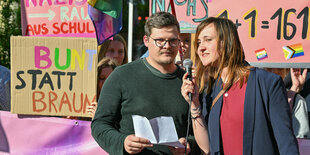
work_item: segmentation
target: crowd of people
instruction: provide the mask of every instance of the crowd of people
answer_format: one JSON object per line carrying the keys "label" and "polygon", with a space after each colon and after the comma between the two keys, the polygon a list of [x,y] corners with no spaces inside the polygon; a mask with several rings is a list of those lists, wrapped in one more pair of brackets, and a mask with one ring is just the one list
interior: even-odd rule
{"label": "crowd of people", "polygon": [[[235,25],[230,19],[210,17],[201,22],[197,27],[195,38],[191,39],[191,33],[180,33],[180,26],[175,16],[165,12],[158,12],[149,17],[145,24],[143,42],[148,51],[140,58],[128,64],[127,42],[119,33],[98,47],[97,101],[87,107],[87,111],[92,118],[91,128],[93,137],[102,149],[113,155],[128,154],[197,154],[263,154],[299,154],[297,138],[310,138],[309,100],[310,82],[310,70],[292,69],[258,68],[251,66],[246,62],[243,48]],[[161,145],[151,144],[148,139],[136,136],[133,125],[132,115],[140,115],[150,119],[162,116],[172,116],[180,143],[184,145],[186,149]],[[10,71],[0,65],[0,110],[10,111]],[[193,61],[193,80],[188,79],[189,74],[184,71],[181,61],[190,57]],[[190,119],[188,123],[188,111],[190,111]],[[194,50],[190,50],[193,41]]]}

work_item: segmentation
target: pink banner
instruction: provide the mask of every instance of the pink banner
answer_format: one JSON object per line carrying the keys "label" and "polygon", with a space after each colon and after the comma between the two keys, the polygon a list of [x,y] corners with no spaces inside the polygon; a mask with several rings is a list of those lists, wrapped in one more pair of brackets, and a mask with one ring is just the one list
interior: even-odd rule
{"label": "pink banner", "polygon": [[30,155],[52,154],[80,155],[78,154],[107,155],[107,154],[95,141],[91,135],[90,121],[85,121],[66,119],[63,118],[47,117],[29,116],[12,114],[4,111],[0,111],[0,154],[8,154],[13,155],[17,154]]}
{"label": "pink banner", "polygon": [[310,153],[310,139],[298,139],[299,147],[300,155],[309,155]]}
{"label": "pink banner", "polygon": [[[13,155],[17,154],[30,155],[37,155],[48,154],[52,155],[56,154],[77,155],[87,154],[96,155],[109,155],[104,150],[100,148],[91,135],[90,121],[85,121],[66,119],[62,118],[48,117],[30,116],[11,114],[10,112],[0,111],[0,154],[8,154]],[[310,155],[310,139],[298,139],[300,154],[303,155]]]}
{"label": "pink banner", "polygon": [[96,38],[95,29],[92,22],[89,17],[88,12],[88,5],[87,0],[72,1],[72,0],[67,1],[59,0],[21,0],[21,9],[22,31],[23,36],[48,36],[71,37],[87,37]]}
{"label": "pink banner", "polygon": [[[219,17],[226,17],[232,20],[238,28],[238,32],[245,51],[245,57],[248,62],[253,63],[293,63],[305,63],[309,64],[310,60],[310,46],[309,42],[310,34],[309,1],[283,0],[275,0],[271,1],[263,0],[252,1],[244,0],[237,0],[233,1],[221,0],[212,1],[208,0],[194,1],[184,1],[174,0],[177,18],[180,24],[181,32],[186,33],[195,33],[196,27],[199,23],[208,17],[216,16]],[[171,11],[170,0],[149,0],[150,14],[160,11]]]}

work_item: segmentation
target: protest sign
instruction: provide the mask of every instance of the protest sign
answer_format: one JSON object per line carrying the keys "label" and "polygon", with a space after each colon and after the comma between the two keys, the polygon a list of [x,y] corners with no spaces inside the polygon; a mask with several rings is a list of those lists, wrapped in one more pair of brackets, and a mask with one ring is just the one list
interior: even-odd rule
{"label": "protest sign", "polygon": [[94,38],[96,37],[95,30],[93,24],[88,15],[88,5],[87,0],[21,0],[22,28],[22,34],[25,36],[49,36],[72,37],[89,37]]}
{"label": "protest sign", "polygon": [[[263,67],[263,66],[286,67],[305,67],[310,68],[310,46],[309,42],[310,34],[310,28],[309,23],[310,19],[309,14],[309,2],[305,1],[283,0],[266,1],[268,0],[258,1],[237,0],[235,1],[220,0],[182,1],[174,0],[176,15],[181,27],[181,32],[186,33],[195,33],[195,28],[200,22],[208,17],[214,16],[219,17],[225,17],[231,19],[237,27],[239,35],[245,51],[246,60],[252,64]],[[150,14],[160,11],[166,11],[171,12],[170,0],[149,0]]]}
{"label": "protest sign", "polygon": [[92,102],[96,101],[96,72],[97,56],[96,52],[97,46],[95,38],[69,38],[47,37],[13,37],[11,39],[11,112],[19,114],[53,115],[62,116],[89,116],[86,112],[86,106]]}

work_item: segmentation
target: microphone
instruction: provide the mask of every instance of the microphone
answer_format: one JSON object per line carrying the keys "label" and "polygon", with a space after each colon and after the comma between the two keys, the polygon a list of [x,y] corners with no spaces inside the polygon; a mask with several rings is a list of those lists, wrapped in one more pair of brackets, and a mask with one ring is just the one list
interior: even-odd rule
{"label": "microphone", "polygon": [[[191,59],[188,58],[184,60],[183,63],[183,67],[185,67],[185,70],[188,74],[187,79],[191,81],[192,81],[192,64],[193,64],[191,60]],[[187,127],[187,131],[185,141],[186,141],[185,144],[185,152],[184,154],[186,155],[187,147],[188,138],[189,132],[189,128],[190,120],[191,112],[190,108],[191,110],[192,98],[192,94],[190,93],[188,94],[190,101],[190,103],[188,112]]]}
{"label": "microphone", "polygon": [[184,68],[185,66],[185,71],[189,73],[188,74],[187,79],[191,81],[192,79],[192,64],[193,64],[191,60],[191,59],[188,58],[184,60],[183,63]]}
{"label": "microphone", "polygon": [[[187,79],[188,80],[192,81],[192,64],[193,64],[191,60],[191,59],[188,58],[184,60],[183,63],[184,68],[185,66],[185,70],[188,74]],[[190,102],[192,99],[192,94],[190,93],[188,94],[189,96]]]}

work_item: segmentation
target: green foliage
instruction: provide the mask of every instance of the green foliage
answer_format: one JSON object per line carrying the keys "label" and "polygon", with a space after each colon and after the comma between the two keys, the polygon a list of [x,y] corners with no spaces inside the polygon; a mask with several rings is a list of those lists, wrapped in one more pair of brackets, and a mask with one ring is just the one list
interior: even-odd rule
{"label": "green foliage", "polygon": [[21,35],[21,17],[20,4],[20,0],[1,0],[0,5],[0,64],[9,68],[10,68],[10,36],[15,35]]}

